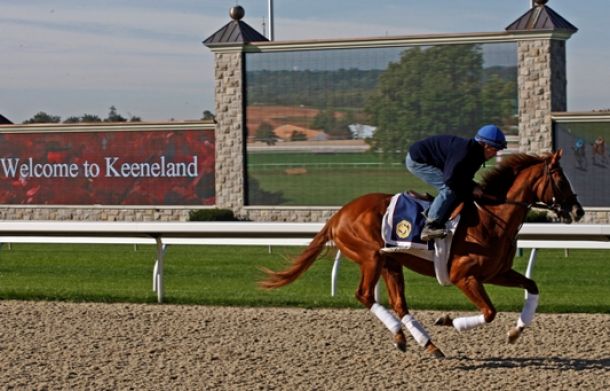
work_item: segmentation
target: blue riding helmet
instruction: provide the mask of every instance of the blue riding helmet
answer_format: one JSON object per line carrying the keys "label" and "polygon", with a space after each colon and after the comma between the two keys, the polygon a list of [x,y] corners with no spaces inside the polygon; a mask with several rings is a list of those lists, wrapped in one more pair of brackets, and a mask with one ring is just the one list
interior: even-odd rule
{"label": "blue riding helmet", "polygon": [[479,129],[475,137],[475,140],[489,145],[499,150],[506,149],[507,145],[505,136],[501,130],[497,126],[493,125],[485,125]]}
{"label": "blue riding helmet", "polygon": [[580,138],[576,140],[575,147],[578,148],[582,148],[584,145],[584,140]]}

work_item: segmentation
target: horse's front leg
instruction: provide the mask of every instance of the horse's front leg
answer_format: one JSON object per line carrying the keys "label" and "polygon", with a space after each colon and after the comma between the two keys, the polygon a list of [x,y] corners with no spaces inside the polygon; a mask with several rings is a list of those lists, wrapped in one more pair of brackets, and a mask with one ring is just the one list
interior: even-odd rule
{"label": "horse's front leg", "polygon": [[[409,313],[404,291],[405,286],[402,265],[396,260],[392,258],[387,258],[382,269],[382,275],[385,281],[388,292],[388,296],[390,304],[395,312],[401,320],[402,323],[419,345],[436,358],[443,358],[445,357],[441,350],[433,343],[427,332],[421,324]],[[401,330],[399,333],[395,334],[395,345],[402,351],[406,351],[406,342],[404,334]]]}
{"label": "horse's front leg", "polygon": [[509,270],[509,271],[496,277],[489,282],[496,285],[511,287],[520,287],[526,290],[524,306],[517,322],[517,325],[509,330],[507,336],[508,343],[514,343],[522,333],[525,327],[529,327],[532,322],[538,305],[539,295],[538,287],[534,281],[513,270]]}

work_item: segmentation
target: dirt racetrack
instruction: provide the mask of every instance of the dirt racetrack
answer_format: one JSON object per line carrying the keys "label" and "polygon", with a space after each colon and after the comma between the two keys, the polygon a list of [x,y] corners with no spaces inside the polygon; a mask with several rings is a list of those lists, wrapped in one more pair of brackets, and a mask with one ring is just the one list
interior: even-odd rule
{"label": "dirt racetrack", "polygon": [[551,390],[610,390],[610,315],[560,314],[540,314],[516,345],[505,344],[505,332],[515,323],[518,313],[500,313],[492,324],[482,328],[460,333],[451,328],[440,328],[431,325],[440,312],[423,311],[414,313],[446,355],[447,359],[437,360],[428,357],[409,337],[409,351],[402,353],[392,347],[390,333],[367,310],[314,310],[283,308],[236,308],[193,306],[0,301],[0,385],[3,390],[258,390]]}

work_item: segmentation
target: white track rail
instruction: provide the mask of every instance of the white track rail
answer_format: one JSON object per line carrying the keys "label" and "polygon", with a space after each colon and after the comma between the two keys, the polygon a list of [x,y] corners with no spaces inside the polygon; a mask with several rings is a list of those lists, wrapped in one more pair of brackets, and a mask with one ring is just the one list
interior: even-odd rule
{"label": "white track rail", "polygon": [[[286,246],[306,246],[317,232],[322,229],[324,223],[250,222],[100,222],[62,221],[0,221],[0,243],[45,243],[52,244],[69,243],[80,244],[84,243],[97,244],[154,244],[157,249],[153,272],[153,289],[157,294],[158,301],[162,302],[164,293],[163,272],[165,256],[169,245]],[[610,225],[524,224],[518,236],[518,248],[533,248],[528,265],[528,277],[534,266],[538,249],[551,248],[578,249],[610,249]],[[331,278],[331,294],[335,294],[340,254],[337,254]]]}

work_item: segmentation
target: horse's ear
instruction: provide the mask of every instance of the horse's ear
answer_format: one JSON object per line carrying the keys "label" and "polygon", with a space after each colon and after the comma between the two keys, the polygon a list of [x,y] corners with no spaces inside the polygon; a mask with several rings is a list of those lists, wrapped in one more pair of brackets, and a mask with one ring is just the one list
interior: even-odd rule
{"label": "horse's ear", "polygon": [[560,148],[555,152],[556,157],[557,155],[557,160],[559,160],[563,155],[563,150],[564,149]]}
{"label": "horse's ear", "polygon": [[563,149],[560,148],[555,152],[552,154],[551,159],[550,166],[554,166],[558,164],[558,162],[563,155]]}

